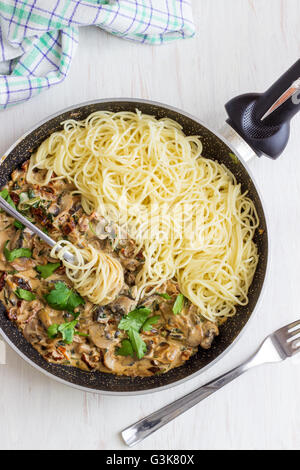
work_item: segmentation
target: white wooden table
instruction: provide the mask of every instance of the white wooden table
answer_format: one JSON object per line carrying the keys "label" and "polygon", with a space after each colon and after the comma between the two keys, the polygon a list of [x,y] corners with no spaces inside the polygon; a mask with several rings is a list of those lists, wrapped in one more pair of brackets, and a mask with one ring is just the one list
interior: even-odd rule
{"label": "white wooden table", "polygon": [[[198,31],[195,39],[154,48],[123,41],[93,28],[81,29],[79,48],[70,73],[64,83],[42,94],[30,102],[0,113],[0,153],[4,152],[21,134],[38,121],[62,108],[81,102],[97,98],[120,97],[136,97],[156,100],[182,108],[217,128],[222,124],[225,117],[223,104],[238,93],[263,90],[300,56],[300,0],[194,0],[194,14]],[[263,195],[270,221],[270,230],[272,263],[265,296],[256,317],[240,341],[221,362],[199,377],[185,384],[163,392],[137,397],[113,397],[84,393],[57,383],[33,369],[11,350],[7,350],[7,365],[0,365],[0,449],[125,449],[119,435],[121,429],[172,400],[179,397],[236,364],[254,350],[265,335],[280,326],[300,316],[300,116],[294,120],[291,140],[284,156],[276,162],[263,158],[250,163]],[[300,449],[300,356],[280,365],[263,367],[244,376],[155,434],[138,447],[142,449]]]}

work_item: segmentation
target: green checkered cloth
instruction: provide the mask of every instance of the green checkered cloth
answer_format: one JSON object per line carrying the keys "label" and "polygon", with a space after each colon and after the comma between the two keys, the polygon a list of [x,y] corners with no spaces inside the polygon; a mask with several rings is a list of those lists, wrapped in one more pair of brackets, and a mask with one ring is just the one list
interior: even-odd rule
{"label": "green checkered cloth", "polygon": [[0,0],[0,109],[28,100],[43,90],[63,81],[67,75],[78,43],[78,26],[96,25],[112,34],[123,38],[153,45],[166,43],[173,40],[192,37],[195,32],[192,15],[190,0],[87,0],[83,1],[75,0]]}

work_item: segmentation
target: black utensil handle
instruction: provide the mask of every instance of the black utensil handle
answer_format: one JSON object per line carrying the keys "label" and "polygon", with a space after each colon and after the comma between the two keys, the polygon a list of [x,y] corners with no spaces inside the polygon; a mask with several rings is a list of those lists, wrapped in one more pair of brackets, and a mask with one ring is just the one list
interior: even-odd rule
{"label": "black utensil handle", "polygon": [[290,133],[290,122],[293,117],[300,109],[300,60],[298,60],[290,69],[263,94],[254,93],[238,96],[227,103],[225,107],[229,117],[228,122],[245,140],[255,151],[259,156],[263,154],[271,158],[276,159],[283,151],[287,144]]}

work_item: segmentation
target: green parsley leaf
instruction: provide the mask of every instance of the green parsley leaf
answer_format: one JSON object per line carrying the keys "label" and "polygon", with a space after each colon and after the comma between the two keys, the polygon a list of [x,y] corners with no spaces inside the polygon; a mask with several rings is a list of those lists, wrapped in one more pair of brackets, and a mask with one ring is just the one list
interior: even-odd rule
{"label": "green parsley leaf", "polygon": [[171,296],[169,294],[165,293],[157,293],[157,295],[158,295],[166,300],[171,300]]}
{"label": "green parsley leaf", "polygon": [[47,332],[49,338],[53,339],[57,336],[58,332],[58,329],[59,325],[57,324],[53,324],[48,327]]}
{"label": "green parsley leaf", "polygon": [[53,339],[56,338],[59,333],[62,335],[62,339],[66,344],[70,344],[72,343],[74,338],[74,334],[79,334],[79,333],[75,332],[75,328],[78,323],[78,321],[79,313],[75,315],[74,314],[74,318],[75,319],[70,322],[65,322],[61,324],[53,324],[49,327],[47,331],[49,338]]}
{"label": "green parsley leaf", "polygon": [[148,317],[151,313],[150,309],[144,307],[140,307],[132,311],[126,316],[122,319],[118,326],[118,328],[127,332],[129,340],[122,340],[122,347],[118,349],[117,355],[129,355],[133,356],[133,352],[135,353],[138,359],[141,359],[144,355],[147,349],[146,343],[144,342],[139,333],[141,331],[147,331],[151,330],[153,324],[157,322],[160,317],[158,316]]}
{"label": "green parsley leaf", "polygon": [[7,261],[11,262],[18,258],[24,257],[29,258],[31,258],[32,254],[31,250],[24,248],[15,249],[11,251],[7,249],[7,245],[9,241],[7,240],[4,247],[3,252]]}
{"label": "green parsley leaf", "polygon": [[5,189],[0,192],[0,196],[12,207],[15,209],[16,209],[16,207],[12,199],[11,198],[7,189]]}
{"label": "green parsley leaf", "polygon": [[20,194],[20,200],[18,205],[18,209],[22,211],[26,211],[27,210],[31,207],[33,207],[37,208],[39,205],[41,201],[40,197],[34,197],[34,193],[32,192],[30,193],[24,192]]}
{"label": "green parsley leaf", "polygon": [[[16,208],[15,204],[11,198],[7,189],[5,189],[0,192],[0,196],[12,207],[15,209],[17,209]],[[25,228],[23,224],[20,222],[16,220],[14,222],[14,226],[19,229],[23,229]]]}
{"label": "green parsley leaf", "polygon": [[160,318],[161,317],[157,315],[147,318],[147,319],[142,326],[142,330],[145,331],[151,331],[153,325],[157,323]]}
{"label": "green parsley leaf", "polygon": [[60,267],[60,263],[59,262],[57,263],[49,263],[45,265],[42,265],[36,266],[36,270],[40,273],[42,278],[45,279],[46,279],[52,275],[55,271],[57,269]]}
{"label": "green parsley leaf", "polygon": [[131,329],[136,331],[138,332],[141,328],[151,312],[151,310],[147,308],[143,307],[131,311],[127,316],[126,316],[122,319],[117,328],[127,331]]}
{"label": "green parsley leaf", "polygon": [[129,356],[134,357],[134,353],[133,348],[131,343],[128,339],[124,339],[121,344],[121,347],[117,349],[116,354],[118,355],[125,356]]}
{"label": "green parsley leaf", "polygon": [[74,334],[75,333],[74,330],[78,322],[78,316],[76,316],[76,317],[73,321],[69,322],[66,322],[60,325],[59,324],[58,331],[61,333],[63,341],[67,344],[71,344],[73,342]]}
{"label": "green parsley leaf", "polygon": [[133,350],[136,354],[138,358],[139,359],[143,359],[142,358],[145,354],[147,350],[147,348],[146,344],[141,337],[137,331],[133,329],[128,330],[128,334]]}
{"label": "green parsley leaf", "polygon": [[78,294],[67,287],[62,281],[56,283],[54,288],[49,293],[44,296],[46,300],[51,307],[57,310],[65,310],[71,313],[73,313],[76,307],[85,303],[84,299]]}
{"label": "green parsley leaf", "polygon": [[25,227],[22,223],[17,220],[14,221],[14,226],[18,229],[23,230]]}
{"label": "green parsley leaf", "polygon": [[174,315],[180,314],[183,308],[184,304],[184,302],[185,298],[184,298],[183,294],[178,294],[180,295],[177,295],[175,302],[173,306],[173,311]]}
{"label": "green parsley leaf", "polygon": [[37,297],[33,293],[27,290],[25,290],[21,288],[17,288],[15,292],[15,293],[19,298],[27,301],[31,301],[35,299]]}

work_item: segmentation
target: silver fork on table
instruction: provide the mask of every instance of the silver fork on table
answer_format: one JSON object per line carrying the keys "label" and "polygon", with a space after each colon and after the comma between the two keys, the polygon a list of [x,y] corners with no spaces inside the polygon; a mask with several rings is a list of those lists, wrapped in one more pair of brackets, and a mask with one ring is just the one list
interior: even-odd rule
{"label": "silver fork on table", "polygon": [[258,350],[250,358],[234,369],[222,375],[196,390],[140,420],[131,426],[122,431],[122,437],[126,444],[131,447],[142,441],[156,431],[221,388],[252,368],[263,364],[280,362],[300,352],[300,319],[276,331],[265,339]]}

